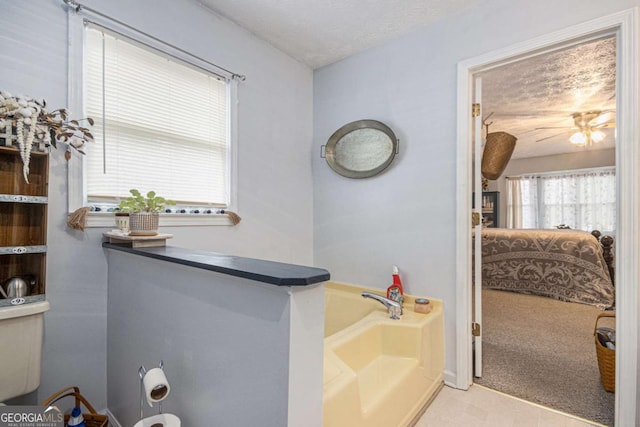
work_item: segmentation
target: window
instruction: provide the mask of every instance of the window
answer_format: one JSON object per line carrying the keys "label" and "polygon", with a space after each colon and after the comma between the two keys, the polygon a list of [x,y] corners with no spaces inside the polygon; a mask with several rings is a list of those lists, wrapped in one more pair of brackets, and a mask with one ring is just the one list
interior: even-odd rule
{"label": "window", "polygon": [[614,233],[616,221],[616,184],[614,167],[544,174],[538,176],[529,176],[509,177],[507,191],[507,228],[553,228],[563,224],[575,229],[591,231],[596,229],[608,233]]}
{"label": "window", "polygon": [[230,201],[229,163],[229,91],[226,79],[119,35],[94,26],[87,26],[85,42],[85,113],[96,121],[92,130],[96,143],[86,145],[87,155],[85,161],[85,191],[89,203],[117,203],[119,198],[129,195],[129,189],[136,188],[144,192],[151,190],[182,205],[193,206],[227,207]]}

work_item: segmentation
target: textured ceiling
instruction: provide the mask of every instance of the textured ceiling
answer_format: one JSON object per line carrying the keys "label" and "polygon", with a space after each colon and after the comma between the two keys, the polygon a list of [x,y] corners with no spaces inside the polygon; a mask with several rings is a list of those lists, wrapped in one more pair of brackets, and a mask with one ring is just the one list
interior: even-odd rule
{"label": "textured ceiling", "polygon": [[[505,131],[519,138],[512,158],[524,158],[580,151],[613,148],[615,144],[615,128],[603,129],[606,135],[605,140],[590,147],[578,147],[569,143],[568,139],[575,131],[572,113],[596,110],[611,112],[593,121],[614,121],[616,102],[615,97],[616,51],[615,38],[602,39],[506,65],[481,74],[482,80],[482,93],[483,116],[494,113],[486,122],[493,123],[489,128],[490,132]],[[540,127],[566,127],[566,129],[553,129],[535,130]]]}
{"label": "textured ceiling", "polygon": [[[483,81],[483,116],[494,113],[488,120],[491,131],[506,131],[519,138],[512,158],[523,158],[615,147],[615,129],[602,129],[606,134],[605,141],[590,147],[578,147],[569,143],[568,139],[574,131],[572,114],[594,110],[611,111],[601,119],[615,119],[615,38],[606,38],[512,63],[481,74]],[[361,0],[357,1],[331,0],[195,0],[224,16],[293,57],[313,68],[324,66],[435,21],[445,16],[457,13],[483,0]],[[535,129],[541,127],[566,127],[566,129]]]}
{"label": "textured ceiling", "polygon": [[341,0],[197,0],[202,4],[243,27],[293,57],[315,69],[329,64],[398,36],[474,5],[479,0],[361,0],[357,1]]}

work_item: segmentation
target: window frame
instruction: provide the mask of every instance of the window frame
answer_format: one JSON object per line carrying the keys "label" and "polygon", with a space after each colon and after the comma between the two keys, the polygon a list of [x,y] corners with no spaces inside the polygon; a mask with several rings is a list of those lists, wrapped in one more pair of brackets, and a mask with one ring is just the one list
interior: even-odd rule
{"label": "window frame", "polygon": [[[613,173],[614,177],[614,183],[617,183],[617,169],[615,165],[613,166],[607,166],[566,170],[535,173],[526,173],[507,177],[507,179],[512,178],[523,178],[536,179],[537,183],[537,209],[538,213],[536,218],[538,222],[544,222],[545,219],[544,212],[545,201],[542,196],[543,190],[540,186],[539,178],[547,177],[558,178],[579,174],[586,174],[604,172]],[[600,230],[607,233],[616,233],[618,230]],[[507,192],[511,192],[511,187],[507,184]],[[544,225],[539,223],[537,229]],[[511,197],[507,194],[507,200]],[[615,200],[613,206],[617,206]],[[593,230],[584,230],[588,232]],[[617,218],[615,214],[613,218]]]}
{"label": "window frame", "polygon": [[[229,181],[229,195],[228,206],[223,209],[238,212],[237,180],[237,170],[238,134],[237,127],[238,81],[232,74],[213,69],[210,65],[194,56],[143,33],[138,32],[124,24],[96,15],[88,15],[86,10],[83,10],[84,17],[70,10],[68,14],[68,38],[69,42],[68,75],[68,107],[77,116],[82,115],[85,109],[84,75],[85,25],[89,24],[101,27],[112,33],[119,34],[137,43],[159,51],[186,63],[226,79],[228,94],[228,128],[227,173]],[[72,151],[72,158],[67,162],[68,172],[68,211],[72,212],[87,204],[85,165],[84,156]],[[160,226],[233,225],[227,215],[212,214],[174,213],[160,214]],[[114,212],[89,212],[87,219],[87,227],[114,227]]]}

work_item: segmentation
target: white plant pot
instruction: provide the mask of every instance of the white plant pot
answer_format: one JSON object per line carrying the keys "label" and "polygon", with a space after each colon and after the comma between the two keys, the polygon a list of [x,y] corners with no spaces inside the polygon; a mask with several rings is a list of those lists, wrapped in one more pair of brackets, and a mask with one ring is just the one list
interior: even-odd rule
{"label": "white plant pot", "polygon": [[158,234],[159,213],[143,212],[131,213],[129,219],[130,235],[137,236],[153,236]]}

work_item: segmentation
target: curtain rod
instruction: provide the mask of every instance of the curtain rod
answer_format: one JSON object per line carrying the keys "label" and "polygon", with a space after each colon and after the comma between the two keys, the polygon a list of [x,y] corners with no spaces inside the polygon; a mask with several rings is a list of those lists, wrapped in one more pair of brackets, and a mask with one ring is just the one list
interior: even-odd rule
{"label": "curtain rod", "polygon": [[142,35],[191,57],[216,68],[230,75],[232,79],[236,79],[240,81],[245,81],[247,76],[236,73],[189,52],[181,48],[166,42],[154,36],[144,32],[125,23],[91,8],[79,3],[74,0],[62,0],[64,4],[73,9],[77,13],[83,10],[86,10],[94,14],[112,21],[119,25],[123,26]]}
{"label": "curtain rod", "polygon": [[605,166],[601,167],[587,168],[553,171],[534,173],[526,173],[518,175],[506,176],[505,179],[517,179],[525,177],[532,178],[539,178],[551,176],[556,175],[566,175],[590,173],[607,172],[615,172],[616,168],[615,166]]}

